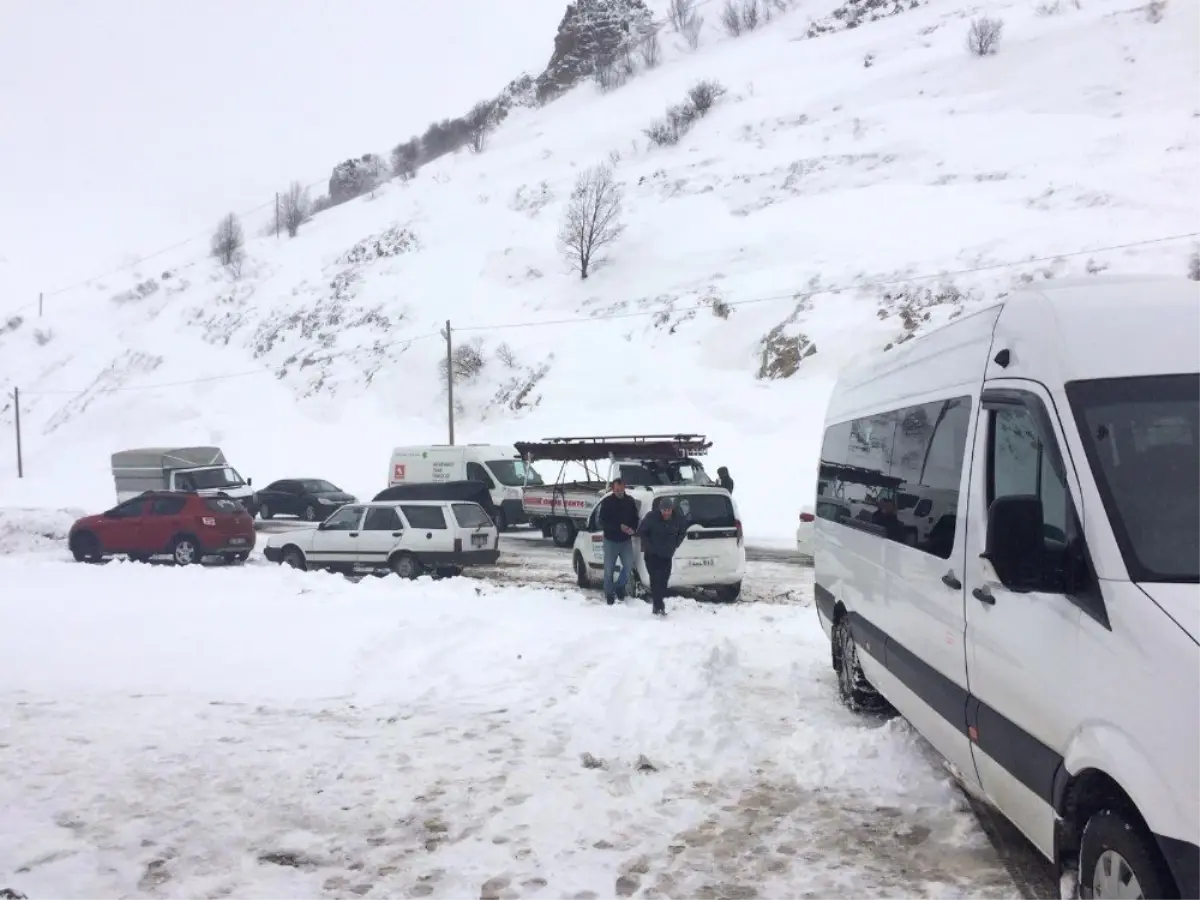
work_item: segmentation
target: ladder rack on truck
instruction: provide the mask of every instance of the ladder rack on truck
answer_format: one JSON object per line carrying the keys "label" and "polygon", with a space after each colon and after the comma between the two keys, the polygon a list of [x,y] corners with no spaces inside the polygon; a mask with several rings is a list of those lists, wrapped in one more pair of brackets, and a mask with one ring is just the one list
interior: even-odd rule
{"label": "ladder rack on truck", "polygon": [[[516,451],[529,463],[541,460],[561,462],[558,478],[553,485],[526,485],[523,492],[523,508],[529,520],[560,547],[569,547],[614,477],[622,476],[631,489],[674,483],[711,483],[696,457],[706,455],[712,445],[703,434],[664,434],[660,435],[625,435],[547,438],[536,442],[517,442]],[[571,462],[583,467],[583,480],[566,480],[566,467]],[[685,478],[688,469],[694,474]]]}

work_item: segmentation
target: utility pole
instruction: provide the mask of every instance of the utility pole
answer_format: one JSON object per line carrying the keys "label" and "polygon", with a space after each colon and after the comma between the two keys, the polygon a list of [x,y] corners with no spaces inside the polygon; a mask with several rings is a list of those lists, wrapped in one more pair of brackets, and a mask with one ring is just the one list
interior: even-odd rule
{"label": "utility pole", "polygon": [[275,192],[275,235],[277,239],[279,238],[280,226],[280,216],[279,193]]}
{"label": "utility pole", "polygon": [[38,309],[38,313],[39,319],[42,315],[43,311],[43,300],[44,296],[43,293],[39,293]]}
{"label": "utility pole", "polygon": [[445,328],[446,344],[446,360],[448,407],[448,427],[449,445],[453,447],[455,443],[454,422],[454,401],[453,384],[452,339],[451,322],[447,319]]}
{"label": "utility pole", "polygon": [[14,387],[12,396],[14,401],[15,419],[16,445],[18,478],[23,478],[22,442],[21,437],[20,408],[20,403],[19,388]]}

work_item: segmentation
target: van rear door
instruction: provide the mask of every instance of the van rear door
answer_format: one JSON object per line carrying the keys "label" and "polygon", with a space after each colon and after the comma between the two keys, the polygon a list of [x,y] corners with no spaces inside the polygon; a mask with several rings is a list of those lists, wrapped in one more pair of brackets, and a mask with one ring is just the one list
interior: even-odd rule
{"label": "van rear door", "polygon": [[689,523],[688,536],[675,555],[675,566],[679,569],[701,568],[715,572],[735,570],[739,565],[742,548],[742,531],[730,496],[722,490],[712,491],[689,491],[676,494],[657,494],[651,508],[658,512],[663,497],[670,497],[673,502],[676,515],[680,515]]}

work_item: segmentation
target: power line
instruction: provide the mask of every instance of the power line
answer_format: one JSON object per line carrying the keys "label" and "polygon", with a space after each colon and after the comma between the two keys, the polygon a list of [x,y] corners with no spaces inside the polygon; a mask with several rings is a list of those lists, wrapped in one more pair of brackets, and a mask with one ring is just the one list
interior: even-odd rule
{"label": "power line", "polygon": [[[888,287],[1024,266],[1199,237],[1200,232],[1192,232],[1012,261],[1001,262],[895,278],[860,281],[809,290],[767,295],[723,302],[730,307],[789,300],[794,301],[821,294],[873,287]],[[473,326],[452,329],[454,333],[476,332],[563,325],[648,317],[661,314],[663,309],[537,321],[532,321]],[[95,393],[110,393],[162,389],[267,374],[278,374],[280,369],[259,369],[250,371],[165,383],[116,388],[98,389]],[[414,343],[436,337],[445,338],[445,332],[435,331],[411,337],[363,345],[332,352],[320,357],[309,357],[307,361],[311,364],[403,344],[405,351]],[[25,391],[26,396],[75,395],[86,393],[88,389],[76,390]],[[709,308],[709,304],[700,303],[672,311],[681,313]]]}
{"label": "power line", "polygon": [[[1200,232],[1194,232],[1168,236],[1020,260],[995,263],[954,270],[888,279],[855,282],[805,291],[798,291],[723,302],[732,307],[784,300],[797,300],[821,294],[871,287],[886,287],[1048,262],[1060,259],[1077,257],[1198,237]],[[456,333],[558,325],[615,319],[635,318],[659,315],[663,310],[652,310],[570,318],[537,322],[506,323],[455,328]],[[673,311],[682,313],[709,308],[709,304],[700,303]]]}
{"label": "power line", "polygon": [[[278,376],[280,369],[261,368],[253,370],[156,384],[109,388],[99,388],[95,392],[100,394],[154,390],[199,384],[269,374]],[[320,357],[309,357],[304,361],[311,365],[329,361],[336,358],[353,355],[369,351],[376,351],[400,344],[404,345],[402,352],[408,349],[411,344],[430,338],[443,336],[441,332],[432,332],[413,337],[359,346],[339,351],[335,351]],[[86,393],[91,389],[61,390],[28,390],[21,392],[26,396],[77,395]]]}

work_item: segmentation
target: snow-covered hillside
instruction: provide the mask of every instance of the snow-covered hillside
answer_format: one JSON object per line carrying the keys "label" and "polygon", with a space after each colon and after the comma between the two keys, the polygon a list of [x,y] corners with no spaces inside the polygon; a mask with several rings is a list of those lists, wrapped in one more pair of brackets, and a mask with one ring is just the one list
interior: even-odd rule
{"label": "snow-covered hillside", "polygon": [[[1167,2],[1159,20],[1131,1],[928,3],[814,38],[813,21],[837,23],[834,0],[811,0],[736,40],[719,32],[715,4],[695,53],[665,30],[663,63],[605,94],[588,82],[543,107],[514,110],[479,155],[465,151],[424,166],[416,178],[320,213],[292,240],[261,236],[262,218],[246,220],[248,259],[236,277],[207,256],[207,240],[158,257],[122,275],[53,298],[42,315],[0,321],[0,389],[21,388],[27,478],[15,480],[11,401],[0,408],[0,489],[7,504],[92,506],[112,501],[107,455],[124,445],[217,443],[255,484],[290,475],[321,475],[363,496],[380,489],[392,445],[446,440],[441,328],[450,319],[456,342],[477,345],[483,368],[458,387],[458,441],[513,441],[553,435],[697,431],[715,440],[711,464],[730,466],[750,536],[786,536],[811,493],[825,401],[839,366],[1028,280],[1105,271],[1185,274],[1191,241],[1139,242],[1199,230],[1200,204],[1197,3]],[[608,160],[623,185],[625,230],[608,263],[583,282],[563,263],[555,239],[566,200],[581,169]],[[716,79],[727,92],[675,147],[652,147],[642,131],[700,79]],[[965,49],[969,22],[982,13],[1005,21],[998,53],[980,58]],[[787,352],[817,347],[788,378],[757,378],[769,336]]]}

